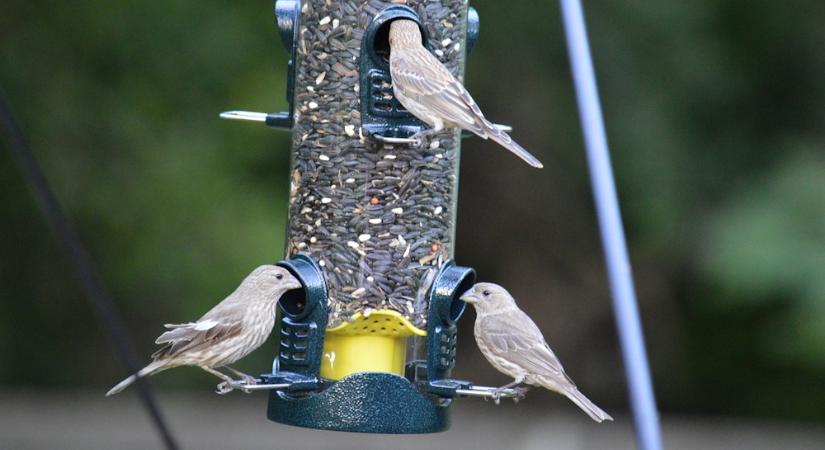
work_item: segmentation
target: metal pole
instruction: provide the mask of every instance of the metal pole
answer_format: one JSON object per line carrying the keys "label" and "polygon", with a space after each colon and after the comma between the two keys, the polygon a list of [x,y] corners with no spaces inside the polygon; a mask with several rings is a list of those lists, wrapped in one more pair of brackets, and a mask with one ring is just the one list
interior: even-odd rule
{"label": "metal pole", "polygon": [[643,450],[660,450],[662,446],[659,422],[646,353],[625,238],[610,160],[600,103],[581,4],[579,0],[560,0],[568,47],[588,161],[613,303],[614,314],[618,329],[639,448]]}
{"label": "metal pole", "polygon": [[[137,372],[140,368],[125,325],[116,310],[111,297],[105,287],[99,273],[96,269],[91,258],[61,206],[34,156],[5,99],[0,94],[0,131],[4,131],[7,136],[9,151],[18,164],[23,176],[30,186],[48,223],[59,241],[64,245],[81,283],[89,303],[107,334],[123,364],[131,374]],[[148,381],[143,378],[138,378],[136,384],[138,395],[155,426],[166,448],[170,450],[177,450],[179,447],[161,412]]]}

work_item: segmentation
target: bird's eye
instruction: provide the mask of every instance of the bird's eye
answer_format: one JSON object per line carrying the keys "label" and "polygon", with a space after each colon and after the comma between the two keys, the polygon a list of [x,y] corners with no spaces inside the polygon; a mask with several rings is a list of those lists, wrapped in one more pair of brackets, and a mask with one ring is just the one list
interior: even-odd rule
{"label": "bird's eye", "polygon": [[484,294],[482,295],[486,297],[491,295],[491,292],[489,290],[485,290],[481,293]]}
{"label": "bird's eye", "polygon": [[283,274],[277,274],[276,277],[278,280],[282,280],[283,278]]}

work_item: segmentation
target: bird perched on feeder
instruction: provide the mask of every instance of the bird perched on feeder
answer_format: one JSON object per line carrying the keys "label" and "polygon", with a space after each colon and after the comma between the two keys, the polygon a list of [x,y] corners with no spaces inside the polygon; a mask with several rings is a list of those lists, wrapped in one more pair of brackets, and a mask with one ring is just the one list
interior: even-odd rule
{"label": "bird perched on feeder", "polygon": [[[226,366],[244,357],[262,345],[271,333],[276,317],[275,306],[282,295],[288,290],[301,288],[300,282],[284,268],[273,265],[264,265],[255,269],[246,277],[235,291],[195,322],[164,325],[171,330],[160,335],[155,342],[164,346],[152,355],[153,362],[113,387],[105,396],[118,393],[133,383],[137,378],[151,375],[167,369],[185,365],[196,366],[224,380],[227,384],[219,385],[219,393],[229,392],[228,386],[235,380],[215,368],[224,367],[243,379],[248,384],[254,384],[256,379]],[[221,385],[227,386],[222,391]]]}
{"label": "bird perched on feeder", "polygon": [[426,135],[440,131],[445,127],[465,129],[485,139],[492,139],[534,167],[543,168],[541,162],[518,144],[507,134],[485,118],[480,109],[467,90],[434,55],[429,52],[422,44],[422,37],[418,24],[412,20],[400,19],[391,22],[389,34],[390,54],[390,71],[394,93],[399,102],[412,114],[432,127],[429,131],[418,133],[415,137],[419,139]]}
{"label": "bird perched on feeder", "polygon": [[594,404],[579,391],[574,383],[565,373],[560,361],[549,347],[538,327],[516,304],[512,296],[501,286],[491,283],[478,283],[459,298],[464,301],[473,305],[476,311],[474,330],[476,341],[483,355],[497,370],[514,378],[514,382],[501,387],[496,390],[498,396],[503,390],[523,383],[534,386],[540,386],[559,393],[567,397],[589,415],[595,421],[613,420],[611,416]]}

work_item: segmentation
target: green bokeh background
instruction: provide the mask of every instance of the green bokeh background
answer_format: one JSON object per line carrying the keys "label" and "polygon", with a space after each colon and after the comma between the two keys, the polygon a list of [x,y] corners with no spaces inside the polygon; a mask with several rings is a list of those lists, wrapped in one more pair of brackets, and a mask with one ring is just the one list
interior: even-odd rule
{"label": "green bokeh background", "polygon": [[[825,155],[825,3],[818,1],[707,0],[585,2],[593,50],[660,405],[664,413],[711,413],[825,422]],[[0,90],[12,106],[56,192],[96,260],[141,353],[148,355],[161,324],[194,319],[228,293],[254,266],[282,258],[288,179],[288,134],[260,126],[220,121],[216,113],[229,108],[276,112],[285,108],[286,57],[275,28],[271,2],[80,0],[74,2],[5,0],[0,7]],[[559,14],[555,2],[473,0],[481,16],[481,37],[467,64],[467,85],[491,120],[515,125],[513,135],[547,165],[537,172],[486,141],[464,140],[456,260],[479,270],[481,278],[506,285],[538,323],[572,375],[590,396],[614,410],[628,407]],[[96,387],[103,392],[124,373],[83,297],[68,261],[50,233],[8,152],[0,152],[0,287],[5,311],[0,316],[0,384],[7,386]],[[472,344],[469,315],[463,320],[458,375],[493,384],[505,381],[488,367]],[[205,389],[215,381],[195,370],[183,369],[156,377],[160,389]],[[239,366],[252,372],[266,372],[275,351],[272,341]]]}

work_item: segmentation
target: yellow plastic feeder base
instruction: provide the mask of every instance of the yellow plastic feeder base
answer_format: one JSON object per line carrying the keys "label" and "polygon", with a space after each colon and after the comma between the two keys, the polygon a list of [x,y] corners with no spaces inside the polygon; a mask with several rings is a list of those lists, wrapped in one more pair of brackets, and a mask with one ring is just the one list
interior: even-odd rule
{"label": "yellow plastic feeder base", "polygon": [[352,320],[327,330],[325,335],[320,373],[324,379],[339,380],[353,373],[366,372],[385,372],[404,375],[406,359],[407,338],[414,336],[426,336],[426,331],[417,328],[398,312],[390,310],[378,310],[372,312],[367,316],[360,312],[353,316]]}

